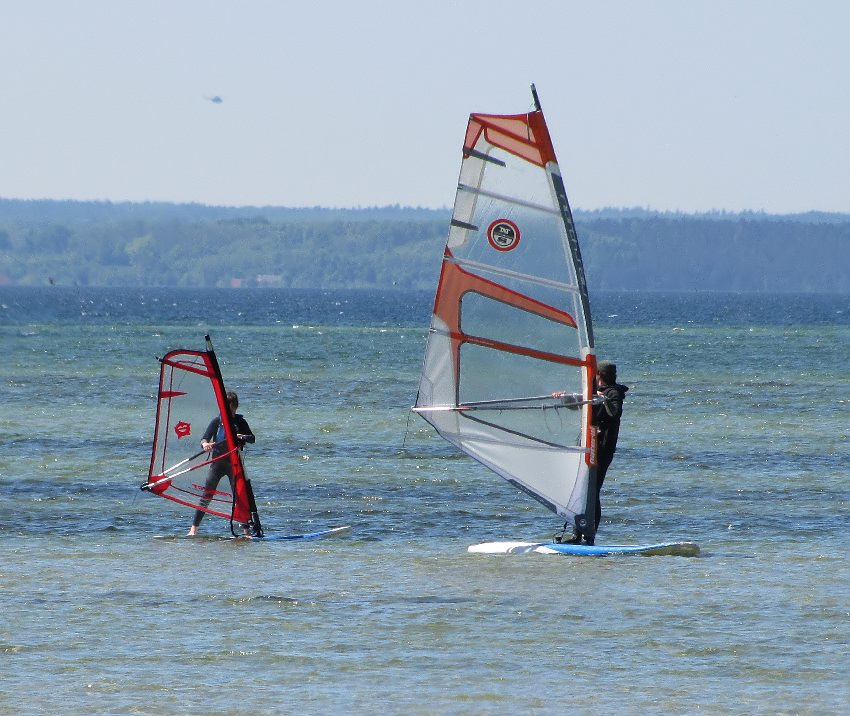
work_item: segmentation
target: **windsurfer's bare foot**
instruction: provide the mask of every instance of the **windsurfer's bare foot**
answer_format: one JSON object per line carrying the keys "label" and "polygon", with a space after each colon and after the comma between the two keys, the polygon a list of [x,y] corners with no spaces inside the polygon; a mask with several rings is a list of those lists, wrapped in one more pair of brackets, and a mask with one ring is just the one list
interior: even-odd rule
{"label": "windsurfer's bare foot", "polygon": [[194,525],[192,525],[189,530],[186,536],[196,536],[198,533],[198,527]]}

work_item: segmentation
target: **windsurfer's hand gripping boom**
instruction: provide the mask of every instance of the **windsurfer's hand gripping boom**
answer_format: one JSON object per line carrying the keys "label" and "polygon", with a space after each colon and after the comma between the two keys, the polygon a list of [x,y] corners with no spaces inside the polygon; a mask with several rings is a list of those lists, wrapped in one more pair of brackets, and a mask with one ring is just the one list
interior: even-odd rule
{"label": "windsurfer's hand gripping boom", "polygon": [[587,404],[594,405],[598,405],[604,402],[605,398],[599,395],[595,396],[588,400],[584,398],[582,394],[576,393],[572,393],[565,391],[555,391],[550,396],[555,399],[560,399],[567,408],[576,409],[582,405]]}
{"label": "windsurfer's hand gripping boom", "polygon": [[[212,442],[206,441],[202,441],[201,444],[203,451],[212,451],[217,446],[226,442],[227,441]],[[237,444],[240,448],[250,441],[248,436],[241,434],[236,434],[235,438]]]}
{"label": "windsurfer's hand gripping boom", "polygon": [[[254,442],[254,436],[237,433],[235,437],[236,441],[240,448],[244,446],[247,443]],[[218,442],[203,440],[202,439],[201,444],[203,451],[212,451],[217,446],[227,442],[223,440]]]}

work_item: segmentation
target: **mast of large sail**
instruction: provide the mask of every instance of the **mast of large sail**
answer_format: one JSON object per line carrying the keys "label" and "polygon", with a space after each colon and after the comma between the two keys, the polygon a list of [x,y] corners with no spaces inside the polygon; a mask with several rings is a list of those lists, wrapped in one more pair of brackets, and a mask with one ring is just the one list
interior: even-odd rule
{"label": "mast of large sail", "polygon": [[[445,438],[579,528],[592,540],[595,505],[595,431],[590,422],[595,360],[587,289],[575,228],[555,154],[536,91],[532,85],[535,110],[523,115],[470,115],[464,145],[458,189],[442,265],[415,410]],[[555,391],[565,392],[568,398],[551,398]]]}
{"label": "mast of large sail", "polygon": [[[578,282],[582,309],[587,335],[588,346],[592,349],[594,345],[592,323],[586,279],[577,233],[566,191],[560,172],[556,173],[552,175],[553,186],[569,243],[572,257],[576,267],[576,277]],[[543,117],[542,109],[536,87],[532,83],[531,90],[536,110],[542,121]],[[548,128],[545,133],[548,137]]]}

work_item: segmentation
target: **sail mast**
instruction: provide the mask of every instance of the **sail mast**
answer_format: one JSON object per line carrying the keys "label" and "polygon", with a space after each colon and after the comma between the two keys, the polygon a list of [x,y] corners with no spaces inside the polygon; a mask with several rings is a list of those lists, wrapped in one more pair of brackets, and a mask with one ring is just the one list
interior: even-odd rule
{"label": "sail mast", "polygon": [[539,99],[539,97],[535,86],[532,82],[531,87],[530,85],[535,108],[535,110],[542,113],[542,108]]}
{"label": "sail mast", "polygon": [[[231,434],[230,440],[238,448],[234,454],[235,461],[238,465],[234,479],[234,507],[232,519],[240,522],[253,524],[254,536],[263,537],[263,532],[250,480],[247,477],[241,457],[241,445],[238,445],[235,434]],[[220,391],[224,394],[224,382],[215,352],[212,345],[211,336],[205,335],[206,350],[215,373],[217,386],[220,386]],[[223,394],[224,399],[219,401],[220,406],[226,433],[233,433],[234,418],[229,402]],[[239,509],[236,504],[240,507],[244,504],[247,508],[249,519],[241,519],[237,512],[244,512],[245,508]]]}
{"label": "sail mast", "polygon": [[[555,194],[562,217],[571,252],[576,268],[576,277],[579,285],[583,317],[587,333],[587,340],[590,348],[594,348],[594,341],[591,314],[585,273],[576,229],[563,179],[559,171],[551,176]],[[542,110],[538,94],[535,85],[531,83],[531,90],[536,110],[542,118]]]}

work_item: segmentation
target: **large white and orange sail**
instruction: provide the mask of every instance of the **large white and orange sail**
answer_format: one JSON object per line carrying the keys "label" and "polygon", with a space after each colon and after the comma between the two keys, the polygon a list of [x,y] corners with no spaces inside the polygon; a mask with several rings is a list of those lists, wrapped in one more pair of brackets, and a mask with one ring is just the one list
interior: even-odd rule
{"label": "large white and orange sail", "polygon": [[[208,335],[206,351],[173,350],[160,359],[161,365],[156,421],[148,479],[140,488],[156,495],[228,520],[232,523],[249,524],[253,536],[263,536],[250,484],[247,480],[219,366]],[[223,444],[214,452],[203,451],[200,444],[201,437],[214,418],[219,418],[223,429]],[[233,477],[221,479],[214,490],[205,487],[208,470],[215,459],[229,462],[227,473]]]}
{"label": "large white and orange sail", "polygon": [[471,114],[469,118],[454,209],[445,248],[415,409],[441,436],[593,537],[595,502],[595,428],[590,424],[596,363],[588,295],[577,235],[558,163],[537,95],[532,85],[535,109],[522,115]]}

